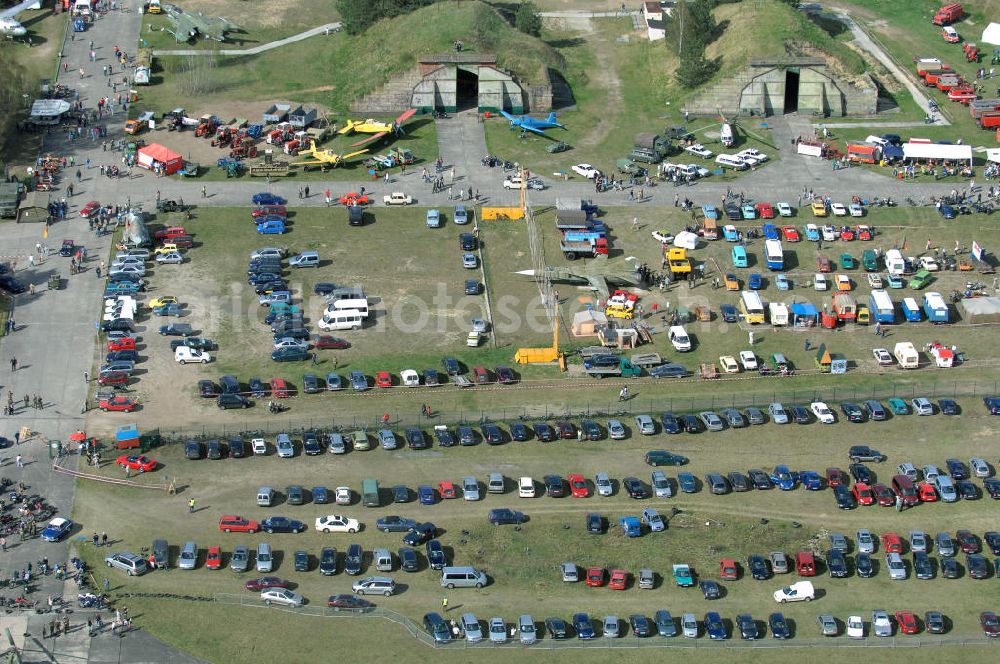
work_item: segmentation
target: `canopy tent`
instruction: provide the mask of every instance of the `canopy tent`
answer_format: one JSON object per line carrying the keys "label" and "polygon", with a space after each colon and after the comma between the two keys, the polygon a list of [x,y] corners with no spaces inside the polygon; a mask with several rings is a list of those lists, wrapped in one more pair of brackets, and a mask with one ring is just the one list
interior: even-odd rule
{"label": "canopy tent", "polygon": [[791,309],[793,320],[793,326],[797,328],[810,327],[815,326],[818,321],[818,311],[814,305],[807,303],[796,303],[791,305]]}
{"label": "canopy tent", "polygon": [[931,143],[919,143],[909,142],[903,144],[904,159],[930,159],[954,161],[966,161],[971,167],[972,161],[972,145],[966,145]]}
{"label": "canopy tent", "polygon": [[682,248],[689,250],[693,250],[697,248],[698,242],[698,238],[697,234],[687,231],[680,231],[675,237],[673,243],[675,247]]}
{"label": "canopy tent", "polygon": [[1000,163],[1000,148],[993,148],[986,150],[987,159],[989,162]]}
{"label": "canopy tent", "polygon": [[152,144],[139,148],[137,165],[152,170],[155,162],[162,164],[165,174],[169,175],[181,169],[183,165],[183,158],[178,154],[160,144]]}
{"label": "canopy tent", "polygon": [[984,30],[982,34],[981,41],[990,44],[1000,46],[1000,23],[996,22],[991,22]]}
{"label": "canopy tent", "polygon": [[591,310],[577,312],[574,316],[571,329],[574,336],[596,336],[600,328],[607,327],[608,323],[606,315],[602,312]]}
{"label": "canopy tent", "polygon": [[993,324],[1000,323],[1000,298],[994,297],[978,297],[962,299],[960,305],[963,311],[963,317],[965,321],[971,324],[984,324],[988,323]]}

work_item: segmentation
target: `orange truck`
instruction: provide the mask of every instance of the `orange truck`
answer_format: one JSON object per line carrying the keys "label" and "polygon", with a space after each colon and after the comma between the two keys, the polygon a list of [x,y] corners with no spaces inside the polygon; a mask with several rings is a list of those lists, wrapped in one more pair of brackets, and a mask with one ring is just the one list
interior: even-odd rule
{"label": "orange truck", "polygon": [[847,158],[852,161],[857,162],[874,164],[877,160],[877,156],[878,146],[866,143],[847,143]]}
{"label": "orange truck", "polygon": [[959,3],[953,3],[941,7],[932,19],[933,25],[945,26],[960,20],[964,15],[964,7]]}

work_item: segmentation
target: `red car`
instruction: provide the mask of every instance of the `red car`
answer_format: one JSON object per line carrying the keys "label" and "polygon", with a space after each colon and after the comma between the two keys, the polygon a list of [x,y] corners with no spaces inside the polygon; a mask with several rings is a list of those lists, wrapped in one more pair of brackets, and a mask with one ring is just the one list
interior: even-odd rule
{"label": "red car", "polygon": [[900,537],[896,534],[892,532],[888,532],[883,534],[882,538],[884,553],[902,553],[902,543]]}
{"label": "red car", "polygon": [[250,212],[253,218],[268,216],[274,216],[287,217],[287,212],[286,207],[282,205],[271,205],[269,206],[260,206],[255,208]]}
{"label": "red car", "polygon": [[841,231],[840,235],[840,239],[844,241],[853,241],[855,238],[853,230],[848,227],[844,227]]}
{"label": "red car", "polygon": [[98,201],[90,201],[82,208],[80,212],[80,216],[85,219],[89,219],[92,215],[96,215],[101,206]]}
{"label": "red car", "polygon": [[831,270],[831,266],[830,261],[828,258],[820,256],[821,257],[817,257],[817,268],[819,272],[824,273],[829,273]]}
{"label": "red car", "polygon": [[625,590],[628,582],[629,574],[626,570],[616,569],[611,572],[610,579],[608,585],[609,588],[615,590]]}
{"label": "red car", "polygon": [[111,371],[99,375],[98,380],[98,384],[103,386],[106,385],[124,385],[128,383],[129,379],[129,374],[121,371]]}
{"label": "red car", "polygon": [[891,507],[895,505],[895,494],[887,485],[880,483],[876,483],[871,488],[874,495],[879,506],[887,506]]}
{"label": "red car", "polygon": [[826,469],[826,476],[828,484],[831,488],[842,485],[848,485],[849,483],[846,473],[841,469],[834,467],[830,467]]}
{"label": "red car", "polygon": [[723,580],[736,580],[738,577],[738,569],[736,561],[732,559],[722,559],[720,562],[720,575]]}
{"label": "red car", "polygon": [[121,337],[123,338],[112,339],[107,342],[107,348],[109,352],[113,352],[121,350],[135,350],[136,339],[129,337]]}
{"label": "red car", "polygon": [[102,399],[99,404],[99,409],[105,412],[111,411],[122,412],[133,412],[138,404],[134,400],[119,396],[115,396],[109,399]]}
{"label": "red car", "polygon": [[377,372],[375,382],[377,387],[386,388],[392,387],[393,383],[391,374],[386,371]]}
{"label": "red car", "polygon": [[908,611],[897,611],[895,616],[900,632],[904,634],[917,634],[919,631],[919,627],[915,613]]}
{"label": "red car", "polygon": [[328,335],[321,335],[315,338],[314,345],[315,349],[345,349],[350,348],[351,343],[344,339]]}
{"label": "red car", "polygon": [[781,227],[781,229],[784,239],[789,242],[800,242],[801,237],[796,227],[790,225],[786,225]]}
{"label": "red car", "polygon": [[259,530],[259,526],[258,522],[236,515],[226,515],[219,518],[219,530],[225,532],[244,532],[255,533]]}
{"label": "red car", "polygon": [[281,378],[275,378],[270,381],[272,395],[276,398],[287,398],[291,396],[291,391],[286,381]]}
{"label": "red car", "polygon": [[579,474],[569,474],[567,479],[570,486],[572,497],[585,498],[589,496],[589,491],[587,483],[583,476]]}
{"label": "red car", "polygon": [[154,234],[154,239],[159,240],[167,240],[182,236],[187,235],[186,231],[184,227],[171,227],[166,229],[157,231]]}
{"label": "red car", "polygon": [[603,567],[593,566],[588,568],[585,581],[586,585],[590,587],[602,587],[605,582],[606,571]]}
{"label": "red car", "polygon": [[936,502],[938,499],[938,495],[934,486],[927,482],[919,482],[916,486],[919,499],[923,502]]}
{"label": "red car", "polygon": [[490,378],[489,373],[485,367],[479,366],[475,366],[472,371],[475,384],[486,384],[490,382]]}
{"label": "red car", "polygon": [[451,481],[442,481],[438,483],[438,489],[442,499],[454,499],[458,497],[456,489],[454,485]]}
{"label": "red car", "polygon": [[875,498],[871,488],[866,483],[858,482],[852,487],[853,494],[859,505],[868,506],[874,504]]}
{"label": "red car", "polygon": [[249,591],[259,591],[271,588],[289,588],[291,584],[290,581],[277,577],[260,577],[260,578],[248,580],[245,584],[245,589]]}
{"label": "red car", "polygon": [[155,460],[145,456],[137,455],[122,455],[116,458],[116,464],[121,467],[140,472],[145,472],[154,470],[157,465]]}
{"label": "red car", "polygon": [[859,225],[856,229],[857,239],[861,241],[872,241],[872,234],[871,227],[866,225]]}
{"label": "red car", "polygon": [[367,195],[360,194],[356,192],[349,192],[344,194],[340,198],[340,204],[347,206],[368,205],[371,201]]}
{"label": "red car", "polygon": [[760,218],[765,219],[774,219],[774,210],[771,204],[764,202],[756,204],[755,208]]}
{"label": "red car", "polygon": [[222,554],[219,546],[209,546],[206,559],[206,568],[216,570],[221,568],[222,564]]}

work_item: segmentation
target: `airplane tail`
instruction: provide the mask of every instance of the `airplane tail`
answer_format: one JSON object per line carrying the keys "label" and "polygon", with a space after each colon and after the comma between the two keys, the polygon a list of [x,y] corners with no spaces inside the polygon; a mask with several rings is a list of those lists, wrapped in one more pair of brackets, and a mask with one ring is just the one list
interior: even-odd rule
{"label": "airplane tail", "polygon": [[557,123],[556,114],[555,112],[550,112],[550,113],[547,120],[549,123]]}

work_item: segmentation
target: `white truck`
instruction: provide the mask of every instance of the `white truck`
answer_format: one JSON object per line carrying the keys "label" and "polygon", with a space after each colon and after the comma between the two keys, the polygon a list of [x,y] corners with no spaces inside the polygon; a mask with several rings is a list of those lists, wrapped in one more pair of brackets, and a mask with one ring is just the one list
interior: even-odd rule
{"label": "white truck", "polygon": [[393,192],[384,196],[383,197],[383,203],[388,206],[391,205],[411,205],[413,201],[412,197],[402,192]]}
{"label": "white truck", "polygon": [[211,361],[211,356],[206,352],[186,346],[178,346],[175,350],[175,361],[182,365],[189,363],[207,363]]}
{"label": "white truck", "polygon": [[919,355],[917,350],[911,342],[900,342],[895,344],[893,354],[900,366],[905,369],[916,369],[919,365]]}
{"label": "white truck", "polygon": [[811,601],[815,596],[815,589],[811,581],[800,581],[785,587],[774,592],[773,596],[775,601],[779,603],[783,603],[797,601]]}

